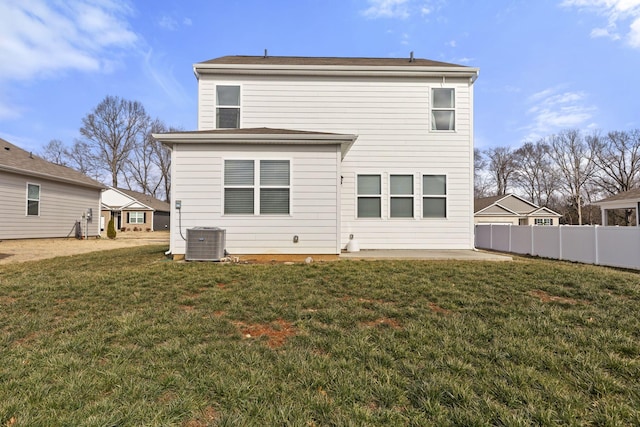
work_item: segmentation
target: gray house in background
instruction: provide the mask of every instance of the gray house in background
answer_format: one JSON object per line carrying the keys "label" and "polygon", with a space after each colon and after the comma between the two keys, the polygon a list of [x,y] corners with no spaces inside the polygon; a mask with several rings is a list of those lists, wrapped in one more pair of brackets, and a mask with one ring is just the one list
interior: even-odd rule
{"label": "gray house in background", "polygon": [[[51,163],[0,138],[0,239],[51,238],[74,236],[78,233],[85,237],[100,236],[99,224],[101,191],[106,187],[100,183],[73,169]],[[75,227],[79,221],[81,229]]]}

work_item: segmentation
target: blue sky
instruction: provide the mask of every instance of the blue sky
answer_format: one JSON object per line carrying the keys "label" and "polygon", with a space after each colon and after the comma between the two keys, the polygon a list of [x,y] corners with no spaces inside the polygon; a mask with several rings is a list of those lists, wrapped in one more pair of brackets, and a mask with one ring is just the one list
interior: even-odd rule
{"label": "blue sky", "polygon": [[166,124],[188,130],[196,129],[197,99],[196,84],[192,64],[225,55],[261,55],[267,48],[270,55],[321,56],[408,57],[411,50],[418,57],[480,67],[480,76],[475,85],[475,147],[517,146],[568,128],[608,131],[640,128],[640,95],[638,77],[640,66],[640,0],[491,0],[269,0],[205,1],[0,0],[0,136],[23,148],[37,152],[53,138],[70,145],[78,136],[82,118],[108,94],[142,102],[150,115],[162,119]]}

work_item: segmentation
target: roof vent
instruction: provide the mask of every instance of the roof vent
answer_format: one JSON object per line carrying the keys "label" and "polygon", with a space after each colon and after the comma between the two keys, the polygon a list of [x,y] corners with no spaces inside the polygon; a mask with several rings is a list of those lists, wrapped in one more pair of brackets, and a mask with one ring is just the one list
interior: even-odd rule
{"label": "roof vent", "polygon": [[10,147],[6,146],[3,148],[7,151],[10,151]]}
{"label": "roof vent", "polygon": [[413,62],[415,61],[414,56],[414,52],[412,51],[411,50],[410,55],[409,62]]}
{"label": "roof vent", "polygon": [[266,59],[268,56],[268,50],[266,49],[264,49],[264,58]]}

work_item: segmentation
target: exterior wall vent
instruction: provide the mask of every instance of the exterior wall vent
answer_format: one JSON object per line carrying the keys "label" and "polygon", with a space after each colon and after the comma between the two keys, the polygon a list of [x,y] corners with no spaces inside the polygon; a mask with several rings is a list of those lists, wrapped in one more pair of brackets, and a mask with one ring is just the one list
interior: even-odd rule
{"label": "exterior wall vent", "polygon": [[226,230],[216,227],[194,227],[186,230],[186,246],[185,261],[219,261],[225,256],[226,236]]}

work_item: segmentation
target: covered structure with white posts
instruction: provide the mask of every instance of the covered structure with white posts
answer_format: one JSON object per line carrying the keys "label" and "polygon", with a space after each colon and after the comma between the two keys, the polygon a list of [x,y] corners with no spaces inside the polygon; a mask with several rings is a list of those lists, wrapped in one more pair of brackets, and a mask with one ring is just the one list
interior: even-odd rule
{"label": "covered structure with white posts", "polygon": [[624,219],[624,225],[631,225],[640,226],[640,189],[633,189],[615,195],[594,203],[596,205],[600,206],[602,217],[602,225],[623,225],[621,224],[609,224],[613,220],[612,215],[612,211],[623,211]]}

